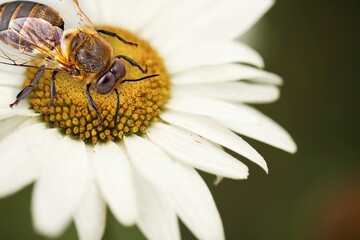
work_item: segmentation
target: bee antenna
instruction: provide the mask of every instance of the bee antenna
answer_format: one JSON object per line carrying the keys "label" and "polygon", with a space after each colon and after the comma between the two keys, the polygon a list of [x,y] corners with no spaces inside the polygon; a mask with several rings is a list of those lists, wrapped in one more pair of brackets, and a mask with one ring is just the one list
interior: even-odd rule
{"label": "bee antenna", "polygon": [[[116,95],[117,99],[116,111],[113,119],[114,121],[114,125],[118,124],[117,123],[117,119],[120,106],[120,97],[117,89],[115,87],[114,91]],[[121,81],[123,82],[135,82],[147,79],[154,77],[159,76],[159,74],[153,74],[155,75],[150,75],[142,77],[143,78],[133,79],[127,79]]]}
{"label": "bee antenna", "polygon": [[154,74],[152,75],[144,76],[144,77],[136,79],[125,79],[120,82],[136,82],[151,78],[159,76],[159,74]]}

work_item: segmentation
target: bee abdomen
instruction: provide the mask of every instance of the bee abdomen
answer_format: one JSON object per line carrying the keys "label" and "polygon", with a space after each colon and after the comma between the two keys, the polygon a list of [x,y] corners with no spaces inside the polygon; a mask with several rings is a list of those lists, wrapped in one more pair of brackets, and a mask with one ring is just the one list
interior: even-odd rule
{"label": "bee abdomen", "polygon": [[31,18],[38,18],[43,19],[49,22],[54,26],[60,27],[60,28],[64,29],[64,22],[57,11],[45,5],[39,3],[28,1],[14,1],[12,2],[8,2],[0,5],[0,31],[7,30],[9,26],[10,21],[14,19],[30,17]]}

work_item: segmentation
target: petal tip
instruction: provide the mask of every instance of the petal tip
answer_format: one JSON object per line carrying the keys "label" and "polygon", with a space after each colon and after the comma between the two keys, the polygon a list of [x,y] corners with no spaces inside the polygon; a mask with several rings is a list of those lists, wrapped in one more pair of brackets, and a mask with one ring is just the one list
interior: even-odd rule
{"label": "petal tip", "polygon": [[264,170],[266,174],[269,174],[269,170],[267,164],[266,164],[262,166],[261,166],[263,170]]}
{"label": "petal tip", "polygon": [[59,227],[54,225],[48,222],[52,222],[50,221],[41,221],[35,217],[34,219],[33,217],[33,226],[36,232],[41,235],[51,238],[58,238],[62,233],[66,227],[67,226]]}
{"label": "petal tip", "polygon": [[291,146],[288,151],[288,152],[292,154],[295,154],[298,150],[298,148],[295,142],[293,140]]}

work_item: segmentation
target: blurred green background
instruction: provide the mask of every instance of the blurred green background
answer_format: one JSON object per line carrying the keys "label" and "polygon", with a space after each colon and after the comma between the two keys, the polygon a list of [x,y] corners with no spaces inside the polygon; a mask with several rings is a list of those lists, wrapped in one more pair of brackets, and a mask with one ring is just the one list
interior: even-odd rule
{"label": "blurred green background", "polygon": [[[204,175],[214,196],[223,220],[227,239],[264,240],[311,240],[315,239],[334,240],[360,240],[360,182],[359,135],[360,53],[360,35],[359,31],[360,15],[360,0],[278,0],[273,8],[245,37],[249,44],[261,53],[266,62],[266,69],[282,76],[285,81],[280,100],[274,104],[257,106],[262,111],[277,121],[291,133],[298,145],[299,149],[296,155],[291,155],[252,140],[248,140],[267,160],[270,171],[268,176],[256,166],[248,162],[251,174],[247,181],[224,180],[219,186],[212,185],[213,176]],[[0,239],[46,239],[33,232],[30,216],[30,207],[31,187],[16,195],[0,200]],[[123,228],[109,215],[105,239],[144,239],[136,228]],[[77,239],[74,226],[59,239]],[[194,239],[183,226],[183,239]]]}

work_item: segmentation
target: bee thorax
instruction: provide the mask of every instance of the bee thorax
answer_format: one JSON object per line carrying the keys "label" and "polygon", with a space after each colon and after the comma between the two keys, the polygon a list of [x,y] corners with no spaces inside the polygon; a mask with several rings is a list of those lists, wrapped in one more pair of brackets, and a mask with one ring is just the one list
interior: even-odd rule
{"label": "bee thorax", "polygon": [[68,63],[70,64],[80,71],[80,75],[81,75],[83,79],[92,78],[100,76],[108,69],[110,65],[112,60],[113,50],[110,44],[103,39],[97,32],[85,29],[78,29],[66,34],[64,38],[65,44],[65,55],[67,55]]}

